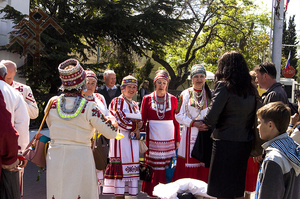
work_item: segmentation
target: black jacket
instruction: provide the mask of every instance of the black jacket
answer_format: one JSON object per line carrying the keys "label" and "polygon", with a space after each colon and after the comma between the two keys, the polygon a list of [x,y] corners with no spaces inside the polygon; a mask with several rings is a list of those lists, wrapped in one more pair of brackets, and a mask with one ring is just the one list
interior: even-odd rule
{"label": "black jacket", "polygon": [[102,86],[98,88],[97,93],[99,93],[103,95],[105,99],[105,100],[108,108],[110,104],[110,103],[112,100],[112,99],[121,95],[121,90],[119,85],[116,85],[117,89],[115,96],[112,98],[111,99],[107,91],[106,86],[107,85],[102,85]]}
{"label": "black jacket", "polygon": [[204,117],[204,121],[207,125],[211,126],[215,125],[215,129],[212,134],[212,138],[230,141],[244,142],[249,141],[253,139],[253,133],[252,129],[255,117],[256,100],[254,95],[249,95],[245,98],[234,94],[229,93],[224,81],[218,81],[215,87],[214,94],[206,116]]}
{"label": "black jacket", "polygon": [[282,84],[277,82],[276,82],[266,91],[268,92],[263,93],[261,97],[262,101],[262,104],[265,105],[271,102],[281,101],[286,104],[288,105],[289,103],[286,92],[285,91],[282,87]]}

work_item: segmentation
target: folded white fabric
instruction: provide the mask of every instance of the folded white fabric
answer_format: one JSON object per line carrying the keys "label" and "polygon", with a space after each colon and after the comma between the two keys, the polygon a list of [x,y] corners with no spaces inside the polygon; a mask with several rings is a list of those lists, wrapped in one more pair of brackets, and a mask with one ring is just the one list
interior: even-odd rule
{"label": "folded white fabric", "polygon": [[183,178],[171,183],[165,184],[161,184],[161,183],[154,187],[153,194],[153,195],[157,196],[162,199],[178,199],[177,194],[178,193],[190,192],[191,193],[196,196],[201,196],[207,198],[215,199],[217,198],[207,195],[207,185],[208,184],[203,181],[189,178]]}

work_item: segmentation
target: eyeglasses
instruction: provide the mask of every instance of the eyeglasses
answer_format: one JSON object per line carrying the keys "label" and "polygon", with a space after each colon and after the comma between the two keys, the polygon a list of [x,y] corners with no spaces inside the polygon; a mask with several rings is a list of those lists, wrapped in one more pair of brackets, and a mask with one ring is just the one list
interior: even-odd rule
{"label": "eyeglasses", "polygon": [[263,68],[266,72],[268,75],[268,71],[262,64],[258,65]]}

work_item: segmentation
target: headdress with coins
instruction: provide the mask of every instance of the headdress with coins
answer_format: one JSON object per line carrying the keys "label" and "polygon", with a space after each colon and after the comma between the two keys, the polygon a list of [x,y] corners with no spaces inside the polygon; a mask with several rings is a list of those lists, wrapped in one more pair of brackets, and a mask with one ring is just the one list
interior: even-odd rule
{"label": "headdress with coins", "polygon": [[203,65],[199,64],[195,64],[197,65],[192,66],[190,73],[191,78],[193,78],[194,75],[199,74],[204,74],[206,78],[206,71]]}
{"label": "headdress with coins", "polygon": [[85,89],[86,80],[86,76],[85,72],[78,61],[75,59],[68,59],[59,65],[58,68],[64,91],[65,90],[69,90],[76,89],[76,90]]}

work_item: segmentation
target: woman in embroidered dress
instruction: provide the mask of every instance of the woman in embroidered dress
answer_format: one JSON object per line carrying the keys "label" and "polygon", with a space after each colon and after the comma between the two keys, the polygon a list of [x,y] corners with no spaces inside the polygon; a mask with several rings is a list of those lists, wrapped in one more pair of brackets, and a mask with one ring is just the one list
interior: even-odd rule
{"label": "woman in embroidered dress", "polygon": [[[124,198],[126,193],[132,196],[137,196],[138,192],[139,168],[139,149],[138,140],[140,136],[139,130],[143,127],[143,122],[140,120],[129,119],[126,115],[131,114],[140,115],[138,104],[131,98],[136,94],[137,88],[137,81],[135,77],[130,75],[123,78],[121,86],[122,95],[113,99],[109,107],[110,111],[116,119],[118,123],[120,132],[125,136],[120,140],[110,140],[110,151],[109,153],[110,163],[107,167],[104,178],[104,183],[103,194],[114,194],[116,198]],[[136,139],[129,139],[134,132],[136,136]]]}
{"label": "woman in embroidered dress", "polygon": [[[204,128],[200,125],[203,118],[210,103],[211,98],[211,94],[210,90],[208,86],[205,82],[206,72],[204,66],[200,65],[195,65],[191,68],[190,75],[193,83],[193,87],[187,89],[182,92],[179,101],[178,107],[176,111],[175,117],[178,122],[183,125],[182,133],[181,138],[181,142],[178,150],[178,154],[177,163],[173,178],[172,180],[175,181],[182,178],[192,178],[200,180],[207,182],[208,180],[210,158],[211,154],[212,140],[210,137],[211,131],[207,131],[206,127]],[[201,144],[201,151],[197,151],[197,153],[206,153],[201,155],[202,157],[201,162],[191,156],[192,152],[197,136],[200,136],[202,141]]]}
{"label": "woman in embroidered dress", "polygon": [[163,70],[158,70],[154,79],[155,91],[149,95],[145,96],[142,102],[142,106],[141,110],[142,116],[144,123],[148,122],[146,133],[146,143],[149,149],[146,153],[146,163],[150,165],[153,170],[153,174],[151,182],[147,182],[143,181],[141,191],[146,192],[149,196],[154,197],[152,193],[154,187],[159,183],[166,183],[166,175],[165,168],[169,166],[171,158],[175,155],[175,149],[179,148],[180,136],[180,127],[178,123],[175,118],[175,111],[177,107],[178,103],[177,98],[167,92],[168,85],[169,79],[169,75],[167,71]]}
{"label": "woman in embroidered dress", "polygon": [[[59,96],[55,96],[48,102],[47,106],[51,106],[46,122],[49,128],[51,141],[47,154],[47,199],[67,199],[82,198],[97,199],[99,198],[95,168],[94,158],[91,149],[91,139],[95,130],[101,131],[104,136],[111,139],[116,137],[117,133],[117,129],[111,125],[111,121],[105,117],[94,102],[87,101],[81,94],[82,90],[85,88],[86,74],[76,59],[70,59],[60,64],[58,68],[63,85],[64,93]],[[53,104],[49,104],[51,100]]]}
{"label": "woman in embroidered dress", "polygon": [[[113,116],[110,113],[107,108],[106,102],[104,96],[98,93],[95,93],[95,90],[96,92],[98,88],[97,83],[98,80],[96,74],[92,71],[90,69],[86,69],[88,70],[85,70],[86,76],[86,91],[83,92],[83,96],[89,101],[97,102],[96,103],[97,105],[100,110],[106,117],[107,118],[114,122],[115,120]],[[98,190],[100,195],[101,193],[101,186],[103,186],[104,182],[104,171],[102,170],[96,170],[98,182]],[[101,130],[99,133],[101,134]]]}

